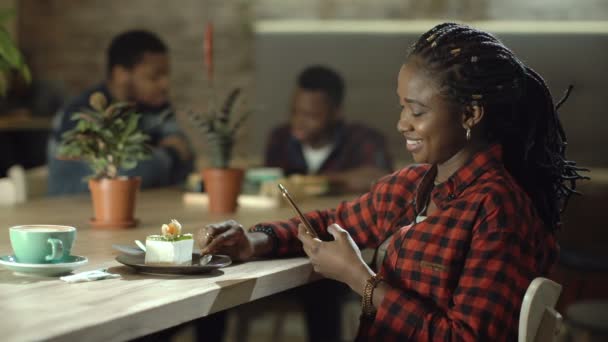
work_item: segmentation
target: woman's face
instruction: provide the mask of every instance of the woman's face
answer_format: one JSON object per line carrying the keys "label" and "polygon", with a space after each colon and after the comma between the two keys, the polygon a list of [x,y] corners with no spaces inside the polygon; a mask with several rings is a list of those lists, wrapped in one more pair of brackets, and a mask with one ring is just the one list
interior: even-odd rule
{"label": "woman's face", "polygon": [[401,67],[398,78],[397,93],[401,107],[400,117],[397,126],[398,131],[405,137],[407,150],[411,153],[416,163],[442,164],[463,149],[466,143],[466,132],[463,125],[464,115],[450,109],[449,103],[439,94],[439,84],[419,68],[419,63],[413,59]]}

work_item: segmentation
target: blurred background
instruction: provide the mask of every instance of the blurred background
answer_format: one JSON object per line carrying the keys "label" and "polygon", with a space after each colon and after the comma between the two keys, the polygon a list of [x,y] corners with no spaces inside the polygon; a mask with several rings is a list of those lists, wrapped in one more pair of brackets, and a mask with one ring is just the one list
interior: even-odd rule
{"label": "blurred background", "polygon": [[[169,45],[171,62],[171,92],[173,104],[178,110],[178,119],[194,144],[200,166],[205,164],[205,148],[202,137],[190,130],[180,110],[206,108],[212,96],[203,66],[203,39],[205,23],[213,23],[215,32],[215,93],[222,96],[235,86],[242,87],[253,110],[236,148],[239,162],[248,165],[260,165],[265,141],[271,128],[286,120],[296,76],[307,64],[326,64],[341,72],[346,82],[345,117],[349,120],[362,122],[384,132],[398,168],[411,162],[395,129],[398,112],[398,102],[394,93],[397,73],[410,43],[423,32],[442,21],[463,21],[494,33],[546,79],[556,102],[571,83],[575,90],[560,112],[569,140],[568,155],[582,166],[593,168],[591,181],[582,186],[587,196],[573,199],[566,217],[562,239],[563,257],[556,277],[565,287],[562,306],[579,299],[606,297],[608,258],[605,251],[608,244],[605,208],[608,198],[608,154],[604,149],[608,144],[608,89],[605,78],[608,73],[608,0],[435,0],[431,1],[409,0],[181,0],[172,2],[163,0],[0,0],[0,8],[14,8],[15,16],[7,22],[7,27],[23,52],[34,79],[40,85],[39,102],[26,116],[31,124],[0,126],[0,166],[18,162],[28,169],[45,165],[46,140],[53,116],[61,104],[105,77],[105,50],[114,36],[128,29],[141,28],[156,32]],[[15,134],[25,137],[18,151],[2,141]],[[0,112],[0,122],[7,116]]]}
{"label": "blurred background", "polygon": [[[203,67],[202,47],[205,22],[214,22],[216,91],[221,96],[234,86],[244,87],[254,111],[238,147],[241,156],[260,157],[263,141],[270,127],[285,119],[295,77],[304,66],[314,63],[328,64],[343,74],[347,88],[345,111],[347,118],[362,121],[385,132],[396,160],[406,162],[408,157],[401,147],[401,141],[394,129],[397,111],[394,89],[397,72],[409,45],[415,37],[436,23],[445,20],[483,22],[476,25],[496,33],[510,47],[546,78],[555,98],[560,97],[568,84],[575,84],[575,91],[561,113],[571,140],[570,155],[584,164],[598,166],[608,163],[596,153],[597,143],[608,143],[608,136],[601,131],[608,123],[600,112],[607,105],[602,77],[608,70],[607,32],[608,2],[599,0],[541,0],[537,1],[457,0],[416,1],[412,0],[379,0],[375,1],[317,0],[306,1],[286,0],[182,0],[174,4],[159,0],[106,1],[96,0],[1,0],[0,5],[16,9],[16,15],[9,26],[25,55],[35,79],[50,81],[61,87],[64,96],[68,98],[93,85],[105,76],[104,53],[112,37],[129,28],[144,28],[158,33],[171,48],[172,101],[178,109],[205,108],[210,94]],[[202,141],[195,134],[191,134],[199,151],[203,154]]]}

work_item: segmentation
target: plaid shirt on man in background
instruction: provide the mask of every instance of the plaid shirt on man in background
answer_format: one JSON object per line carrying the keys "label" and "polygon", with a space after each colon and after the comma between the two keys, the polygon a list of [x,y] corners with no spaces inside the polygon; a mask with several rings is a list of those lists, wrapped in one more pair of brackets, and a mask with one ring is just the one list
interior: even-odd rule
{"label": "plaid shirt on man in background", "polygon": [[[555,236],[545,228],[530,199],[503,166],[501,145],[494,145],[475,155],[469,163],[431,191],[431,198],[439,209],[423,221],[414,224],[420,203],[418,186],[432,184],[435,170],[431,165],[415,165],[398,171],[380,180],[370,192],[351,202],[344,202],[334,209],[307,213],[307,217],[325,240],[331,239],[326,228],[335,222],[347,230],[360,248],[375,248],[392,235],[385,259],[379,272],[390,287],[372,320],[362,319],[357,340],[381,341],[430,340],[496,341],[517,339],[519,311],[525,291],[533,278],[547,274],[557,257],[558,248]],[[272,228],[277,237],[275,254],[279,256],[302,254],[302,247],[297,237],[297,218],[286,221],[259,224]]]}
{"label": "plaid shirt on man in background", "polygon": [[[392,168],[392,161],[387,149],[384,137],[377,131],[359,124],[340,122],[335,129],[333,144],[333,148],[330,154],[322,164],[316,174],[344,171],[366,166],[374,167],[391,172]],[[297,174],[308,174],[308,166],[304,157],[301,143],[291,135],[290,128],[287,124],[274,129],[268,140],[265,156],[265,166],[272,167],[280,167],[286,175]]]}

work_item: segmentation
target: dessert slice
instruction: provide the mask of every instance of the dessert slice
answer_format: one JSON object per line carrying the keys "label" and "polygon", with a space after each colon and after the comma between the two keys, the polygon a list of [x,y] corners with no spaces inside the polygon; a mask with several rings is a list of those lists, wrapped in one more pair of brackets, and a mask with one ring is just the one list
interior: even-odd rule
{"label": "dessert slice", "polygon": [[181,234],[182,226],[177,220],[173,219],[169,224],[163,224],[161,229],[162,235],[151,235],[146,238],[146,247],[145,264],[168,265],[189,265],[192,261],[192,255],[194,242],[192,234]]}

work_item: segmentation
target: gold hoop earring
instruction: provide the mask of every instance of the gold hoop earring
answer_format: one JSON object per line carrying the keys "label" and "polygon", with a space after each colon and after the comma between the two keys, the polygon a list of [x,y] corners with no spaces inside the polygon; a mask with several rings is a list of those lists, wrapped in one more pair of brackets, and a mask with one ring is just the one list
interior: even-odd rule
{"label": "gold hoop earring", "polygon": [[469,141],[470,141],[471,137],[471,130],[472,129],[468,128],[466,130],[466,140]]}

